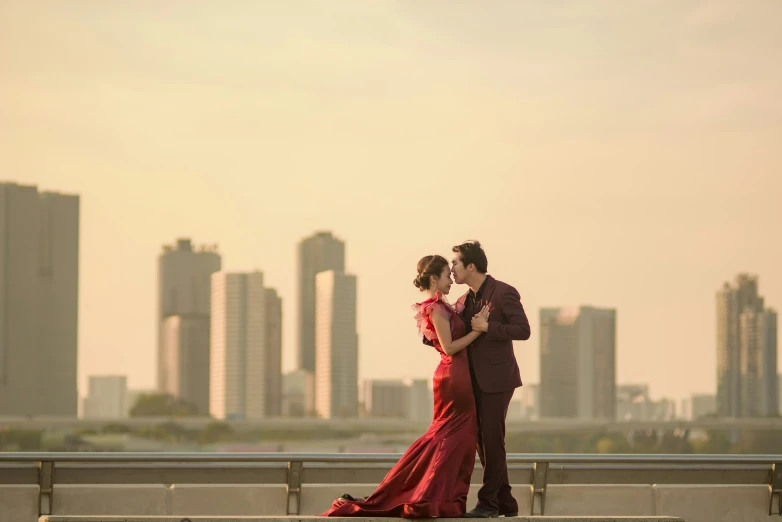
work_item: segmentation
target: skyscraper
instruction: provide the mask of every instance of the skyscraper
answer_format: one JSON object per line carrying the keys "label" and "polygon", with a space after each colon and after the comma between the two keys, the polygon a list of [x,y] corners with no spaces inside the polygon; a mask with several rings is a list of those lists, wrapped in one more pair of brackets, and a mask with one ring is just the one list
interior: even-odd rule
{"label": "skyscraper", "polygon": [[777,373],[778,355],[778,314],[774,309],[766,308],[764,315],[762,332],[763,338],[763,358],[762,383],[763,403],[766,415],[776,415],[782,413],[782,405],[779,400],[779,395],[780,381]]}
{"label": "skyscraper", "polygon": [[301,241],[298,247],[298,362],[300,368],[315,372],[316,366],[315,331],[316,327],[316,276],[319,272],[331,270],[339,272],[344,271],[345,253],[345,243],[333,236],[331,232],[320,231]]}
{"label": "skyscraper", "polygon": [[323,418],[354,417],[358,416],[358,338],[356,330],[356,300],[357,290],[356,277],[332,270],[319,273],[316,277],[316,303],[317,309],[316,344],[315,399],[317,415]]}
{"label": "skyscraper", "polygon": [[163,352],[163,360],[166,371],[163,391],[193,404],[197,407],[199,413],[205,415],[209,413],[210,327],[210,315],[188,314],[186,315],[172,315],[163,319],[161,348]]}
{"label": "skyscraper", "polygon": [[266,389],[266,417],[276,417],[282,415],[282,300],[274,289],[265,288],[265,307],[264,314],[265,318],[266,344],[265,354],[266,358],[264,366],[265,370],[264,384]]}
{"label": "skyscraper", "polygon": [[78,411],[77,376],[78,278],[79,268],[79,196],[40,191],[34,186],[24,186],[11,183],[0,183],[0,415],[76,415]]}
{"label": "skyscraper", "polygon": [[782,374],[778,374],[777,377],[777,404],[778,410],[782,415]]}
{"label": "skyscraper", "polygon": [[758,277],[740,273],[735,279],[735,287],[726,282],[716,296],[717,312],[717,413],[723,417],[748,417],[772,415],[778,413],[777,381],[777,315],[775,311],[764,307],[764,300],[758,293]]}
{"label": "skyscraper", "polygon": [[739,317],[737,301],[737,294],[726,281],[721,290],[716,293],[717,320],[717,412],[720,417],[738,417],[740,409],[739,372],[740,368],[739,359]]}
{"label": "skyscraper", "polygon": [[[190,376],[177,376],[181,368],[169,367],[167,361],[173,360],[191,360],[202,355],[205,340],[189,336],[194,345],[180,343],[178,348],[190,353],[172,355],[173,347],[164,345],[163,325],[166,318],[173,316],[181,316],[188,324],[209,323],[211,293],[210,286],[210,276],[221,269],[221,259],[215,246],[204,246],[194,249],[190,239],[178,239],[175,246],[165,245],[158,260],[158,388],[162,391],[176,392],[177,388],[171,381],[203,378],[201,374]],[[192,398],[176,396],[192,401]],[[207,346],[209,336],[206,332]]]}
{"label": "skyscraper", "polygon": [[612,309],[602,309],[586,306],[578,308],[559,308],[541,309],[540,365],[541,379],[540,403],[542,417],[569,417],[587,419],[597,418],[614,419],[616,404],[615,354],[616,350],[616,311]]}
{"label": "skyscraper", "polygon": [[[270,392],[269,384],[281,382],[280,368],[275,361],[281,360],[281,346],[275,339],[275,334],[271,335],[274,346],[270,345],[269,324],[278,329],[279,310],[274,308],[268,316],[267,303],[272,300],[263,284],[262,272],[242,273],[231,273],[219,272],[212,275],[210,385],[210,413],[219,419],[258,419],[277,414],[280,406],[269,403],[271,397],[278,397],[276,389]],[[277,353],[271,354],[270,349]]]}

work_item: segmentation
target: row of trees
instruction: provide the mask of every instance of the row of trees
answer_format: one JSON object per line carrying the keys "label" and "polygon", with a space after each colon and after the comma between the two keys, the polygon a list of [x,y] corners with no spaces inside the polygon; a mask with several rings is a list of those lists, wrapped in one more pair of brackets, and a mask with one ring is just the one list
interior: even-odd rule
{"label": "row of trees", "polygon": [[[536,453],[669,454],[710,453],[715,454],[746,453],[774,454],[779,453],[782,431],[754,430],[727,431],[717,430],[707,432],[705,437],[691,437],[688,430],[652,430],[627,434],[618,433],[589,433],[509,434],[506,440],[506,450],[511,453]],[[201,415],[195,405],[166,394],[153,393],[141,395],[130,410],[131,417],[170,417],[173,421],[160,424],[132,428],[122,424],[105,425],[102,430],[84,430],[68,434],[63,437],[48,437],[44,430],[0,429],[0,451],[52,451],[75,450],[83,447],[82,437],[103,434],[127,434],[146,439],[186,445],[206,445],[224,442],[245,442],[307,440],[325,437],[321,434],[292,431],[236,433],[228,423],[212,422],[200,429],[188,429],[174,422],[172,418]],[[330,433],[328,437],[333,440],[356,438],[360,433],[346,431],[338,433]]]}
{"label": "row of trees", "polygon": [[[651,430],[627,435],[619,433],[562,433],[540,434],[509,434],[506,441],[506,448],[509,453],[586,453],[619,454],[628,453],[647,454],[779,454],[782,430],[743,430],[736,432],[717,430],[707,432],[706,436],[694,438],[686,431],[673,431]],[[141,438],[186,445],[205,445],[229,442],[257,443],[263,441],[287,441],[304,438],[311,440],[321,437],[315,433],[294,432],[267,433],[238,433],[228,424],[221,422],[212,422],[200,429],[187,429],[173,421],[161,424],[133,428],[120,424],[107,425],[101,431],[84,430],[61,437],[48,436],[43,430],[0,429],[0,451],[66,451],[80,448],[80,440],[89,435],[112,434],[128,434]],[[359,433],[341,433],[335,439],[355,438]]]}
{"label": "row of trees", "polygon": [[195,404],[186,401],[180,398],[175,398],[169,394],[159,393],[153,393],[149,394],[143,394],[139,396],[129,411],[130,417],[176,417],[197,416],[202,415]]}
{"label": "row of trees", "polygon": [[651,454],[779,454],[782,437],[782,430],[741,430],[733,432],[728,430],[712,430],[707,432],[705,437],[691,437],[688,430],[649,430],[628,435],[617,433],[598,433],[594,434],[576,433],[540,435],[511,434],[506,441],[506,450],[511,453],[552,453]]}

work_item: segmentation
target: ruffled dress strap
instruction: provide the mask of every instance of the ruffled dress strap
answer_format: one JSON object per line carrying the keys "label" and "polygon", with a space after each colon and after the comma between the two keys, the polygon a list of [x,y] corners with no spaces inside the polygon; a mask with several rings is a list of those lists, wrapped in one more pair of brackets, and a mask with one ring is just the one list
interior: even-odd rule
{"label": "ruffled dress strap", "polygon": [[414,317],[420,335],[432,342],[438,339],[431,317],[433,310],[437,308],[442,308],[446,310],[450,313],[453,313],[453,308],[446,302],[440,293],[436,297],[430,298],[422,302],[416,303],[411,307],[415,313]]}

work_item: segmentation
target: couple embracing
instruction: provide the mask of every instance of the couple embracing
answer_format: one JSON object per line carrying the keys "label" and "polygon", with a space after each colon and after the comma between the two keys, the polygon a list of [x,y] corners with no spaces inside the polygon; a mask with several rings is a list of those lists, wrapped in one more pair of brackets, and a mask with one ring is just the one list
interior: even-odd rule
{"label": "couple embracing", "polygon": [[[365,498],[355,498],[347,493],[336,500],[324,516],[398,517],[411,518],[452,517],[486,518],[518,516],[518,506],[509,484],[504,441],[507,409],[515,388],[522,385],[518,366],[514,355],[512,341],[529,339],[530,327],[517,290],[487,274],[487,256],[478,241],[455,245],[451,265],[444,257],[437,255],[426,256],[419,261],[414,284],[429,297],[413,306],[418,327],[424,343],[440,352],[441,360],[434,374],[434,417],[428,431],[411,445],[399,461],[389,472],[373,494]],[[478,505],[467,512],[466,502],[477,449],[483,469],[483,483],[478,493]],[[471,289],[452,306],[445,298],[453,283],[451,275],[457,284],[465,284]]]}

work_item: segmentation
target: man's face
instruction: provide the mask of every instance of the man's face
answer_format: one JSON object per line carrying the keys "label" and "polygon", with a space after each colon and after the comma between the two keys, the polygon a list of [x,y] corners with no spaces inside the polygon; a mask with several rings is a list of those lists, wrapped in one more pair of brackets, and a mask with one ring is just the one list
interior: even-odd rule
{"label": "man's face", "polygon": [[452,260],[452,266],[451,271],[453,275],[456,284],[464,284],[467,275],[467,271],[462,262],[460,253],[456,252]]}

